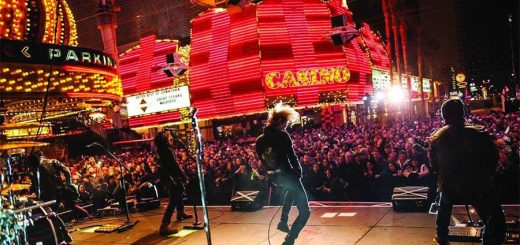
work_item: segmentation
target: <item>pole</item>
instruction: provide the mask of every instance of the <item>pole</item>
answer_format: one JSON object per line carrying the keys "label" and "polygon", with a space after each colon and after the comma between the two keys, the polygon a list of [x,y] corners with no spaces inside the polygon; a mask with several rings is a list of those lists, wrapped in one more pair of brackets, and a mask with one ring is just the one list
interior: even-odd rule
{"label": "pole", "polygon": [[388,0],[382,0],[382,6],[384,15],[385,23],[385,27],[386,41],[385,48],[389,57],[390,65],[390,79],[391,83],[394,81],[393,66],[392,67],[393,60],[391,42],[392,44],[391,37],[391,21],[389,11],[389,6]]}
{"label": "pole", "polygon": [[206,196],[204,178],[202,173],[203,151],[202,141],[200,131],[196,115],[197,109],[192,107],[191,111],[192,121],[192,125],[195,135],[197,147],[197,172],[199,179],[199,184],[201,196],[201,201],[203,208],[204,220],[204,224],[206,235],[208,245],[211,245],[211,235],[209,222],[208,213],[206,202]]}
{"label": "pole", "polygon": [[[410,78],[407,67],[408,67],[407,58],[407,36],[406,32],[407,28],[404,16],[403,11],[399,11],[399,18],[400,20],[399,25],[399,29],[401,40],[401,44],[403,63],[404,76],[405,76],[408,91],[409,105],[408,111],[409,115],[410,120],[411,119],[413,114],[412,99],[412,86]],[[402,5],[401,0],[399,0],[399,9],[402,10]]]}
{"label": "pole", "polygon": [[397,27],[397,23],[396,14],[397,10],[396,5],[396,0],[390,0],[390,6],[391,14],[392,26],[394,41],[394,49],[396,62],[397,76],[398,79],[397,84],[398,84],[402,87],[401,73],[400,64],[400,59],[399,38],[399,33]]}
{"label": "pole", "polygon": [[417,38],[418,36],[417,45],[417,62],[418,66],[419,86],[419,91],[421,99],[421,105],[424,113],[425,111],[426,113],[426,108],[425,104],[424,95],[422,67],[423,63],[422,58],[423,60],[422,54],[421,39],[422,29],[419,25],[418,32]]}
{"label": "pole", "polygon": [[513,79],[515,79],[516,75],[515,67],[514,54],[513,36],[512,25],[512,14],[509,14],[508,20],[510,33],[510,40],[511,58],[512,72],[511,76],[512,80],[513,84],[515,82]]}

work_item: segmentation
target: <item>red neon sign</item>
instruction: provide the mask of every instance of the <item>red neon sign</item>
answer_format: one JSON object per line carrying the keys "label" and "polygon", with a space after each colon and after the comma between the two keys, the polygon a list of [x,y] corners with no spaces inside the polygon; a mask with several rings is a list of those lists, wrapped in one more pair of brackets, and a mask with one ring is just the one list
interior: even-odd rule
{"label": "red neon sign", "polygon": [[[175,40],[156,40],[155,35],[145,37],[141,38],[139,45],[127,51],[120,56],[120,72],[124,95],[127,96],[131,94],[140,93],[148,91],[173,86],[173,79],[167,76],[161,69],[166,63],[165,55],[175,53],[178,42]],[[179,111],[160,113],[138,117],[129,118],[129,126],[133,127],[157,125],[179,121],[181,117]]]}
{"label": "red neon sign", "polygon": [[[275,98],[281,96],[295,98],[297,106],[309,106],[319,104],[319,93],[342,91],[348,93],[348,101],[360,101],[364,94],[372,91],[371,77],[372,63],[360,38],[353,39],[350,43],[340,46],[335,46],[327,35],[331,28],[331,15],[345,14],[348,26],[354,27],[351,11],[342,6],[340,0],[332,0],[327,3],[317,0],[265,0],[257,5],[249,5],[239,12],[230,12],[212,9],[201,14],[192,21],[192,42],[190,70],[190,90],[193,102],[203,117],[226,116],[265,110],[265,98]],[[328,79],[330,73],[338,70],[338,79]],[[341,79],[344,69],[348,71],[348,81]],[[370,43],[366,44],[371,47],[380,44],[372,43],[373,38],[369,37]],[[316,81],[322,76],[329,80]],[[382,67],[388,66],[384,61],[380,61]],[[383,59],[377,53],[378,61]]]}

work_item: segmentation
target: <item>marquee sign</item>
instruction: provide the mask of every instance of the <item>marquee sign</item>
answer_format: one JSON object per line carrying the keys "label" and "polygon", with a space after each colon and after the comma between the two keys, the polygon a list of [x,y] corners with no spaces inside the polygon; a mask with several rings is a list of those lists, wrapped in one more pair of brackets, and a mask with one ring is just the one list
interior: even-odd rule
{"label": "marquee sign", "polygon": [[2,39],[0,42],[0,62],[9,62],[29,64],[58,65],[69,65],[94,67],[114,71],[117,66],[116,61],[103,52],[91,49],[60,45],[40,43],[36,43],[24,41]]}
{"label": "marquee sign", "polygon": [[129,96],[126,97],[128,116],[130,117],[141,116],[159,112],[174,110],[190,106],[190,99],[188,86],[184,86],[180,87],[172,87]]}
{"label": "marquee sign", "polygon": [[304,70],[300,70],[295,73],[291,71],[279,72],[271,72],[266,74],[264,81],[266,87],[270,89],[275,89],[291,87],[296,87],[309,86],[330,84],[339,83],[346,83],[350,78],[350,71],[345,67],[337,67],[333,68],[309,69]]}

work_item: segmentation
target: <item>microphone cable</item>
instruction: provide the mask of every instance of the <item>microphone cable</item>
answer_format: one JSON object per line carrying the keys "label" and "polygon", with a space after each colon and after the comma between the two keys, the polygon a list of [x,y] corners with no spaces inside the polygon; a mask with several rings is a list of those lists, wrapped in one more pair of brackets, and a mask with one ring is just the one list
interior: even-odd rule
{"label": "microphone cable", "polygon": [[[270,236],[270,231],[272,224],[273,221],[277,214],[281,209],[282,208],[288,193],[288,191],[286,191],[284,195],[284,198],[282,203],[272,217],[269,223],[268,228],[267,234],[268,238],[268,244],[271,245]],[[292,207],[292,202],[291,205]]]}

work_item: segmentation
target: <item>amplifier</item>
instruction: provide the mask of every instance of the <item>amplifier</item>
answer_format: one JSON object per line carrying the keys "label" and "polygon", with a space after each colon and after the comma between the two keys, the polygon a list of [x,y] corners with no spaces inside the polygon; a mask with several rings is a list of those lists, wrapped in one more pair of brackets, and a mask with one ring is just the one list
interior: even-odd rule
{"label": "amplifier", "polygon": [[149,198],[144,198],[137,202],[136,207],[139,211],[144,211],[154,209],[160,207],[160,201],[159,199]]}
{"label": "amplifier", "polygon": [[231,199],[230,202],[232,211],[254,211],[262,208],[264,204],[264,198],[259,198],[264,194],[260,191],[237,191]]}
{"label": "amplifier", "polygon": [[430,203],[428,197],[429,188],[424,186],[407,186],[405,187],[395,187],[393,192],[392,199],[392,206],[395,211],[412,212],[425,212],[429,209]]}

